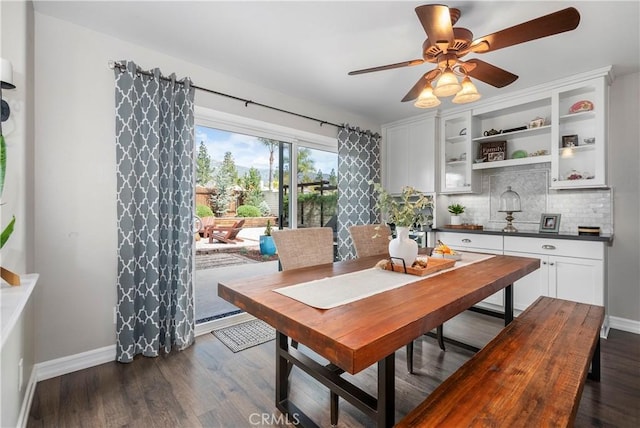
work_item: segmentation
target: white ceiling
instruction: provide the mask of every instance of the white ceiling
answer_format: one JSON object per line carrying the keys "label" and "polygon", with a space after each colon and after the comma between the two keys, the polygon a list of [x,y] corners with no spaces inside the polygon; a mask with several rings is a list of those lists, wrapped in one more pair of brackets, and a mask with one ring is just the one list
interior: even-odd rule
{"label": "white ceiling", "polygon": [[[411,103],[400,103],[402,98],[422,75],[434,66],[428,64],[355,76],[346,75],[353,70],[421,58],[421,46],[426,36],[414,11],[415,7],[429,2],[403,1],[232,1],[171,2],[167,1],[89,1],[77,2],[34,1],[36,12],[66,20],[264,87],[364,116],[381,124],[420,113]],[[500,90],[477,81],[478,90],[487,98],[506,92],[523,89],[567,76],[613,65],[615,76],[640,71],[640,1],[447,1],[446,6],[459,8],[462,14],[456,26],[469,28],[477,38],[570,6],[576,7],[582,16],[577,30],[483,54],[470,54],[465,59],[476,57],[518,75],[518,81]],[[446,101],[441,108],[454,106]]]}

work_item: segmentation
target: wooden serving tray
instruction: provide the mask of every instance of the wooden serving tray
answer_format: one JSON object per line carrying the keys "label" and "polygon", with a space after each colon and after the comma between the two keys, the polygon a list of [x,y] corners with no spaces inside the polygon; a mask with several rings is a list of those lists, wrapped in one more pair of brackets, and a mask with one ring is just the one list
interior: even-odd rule
{"label": "wooden serving tray", "polygon": [[[406,273],[412,275],[423,276],[435,273],[439,271],[453,267],[456,261],[457,260],[432,257],[427,257],[427,268],[415,267],[407,267]],[[404,273],[403,265],[393,264],[389,260],[384,268],[387,270]]]}
{"label": "wooden serving tray", "polygon": [[450,225],[448,224],[444,226],[445,228],[456,229],[477,230],[483,230],[483,226],[481,225],[468,224],[458,225]]}

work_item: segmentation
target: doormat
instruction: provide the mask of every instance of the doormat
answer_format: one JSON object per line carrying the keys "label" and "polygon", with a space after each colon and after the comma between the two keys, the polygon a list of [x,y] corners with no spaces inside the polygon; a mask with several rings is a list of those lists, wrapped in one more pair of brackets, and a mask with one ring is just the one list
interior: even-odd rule
{"label": "doormat", "polygon": [[256,263],[256,261],[238,254],[221,252],[214,253],[201,255],[196,255],[195,266],[195,270],[201,270],[208,269],[252,263]]}
{"label": "doormat", "polygon": [[254,320],[212,331],[212,334],[216,337],[232,351],[235,353],[261,344],[275,339],[276,334],[275,329],[266,323],[260,320]]}

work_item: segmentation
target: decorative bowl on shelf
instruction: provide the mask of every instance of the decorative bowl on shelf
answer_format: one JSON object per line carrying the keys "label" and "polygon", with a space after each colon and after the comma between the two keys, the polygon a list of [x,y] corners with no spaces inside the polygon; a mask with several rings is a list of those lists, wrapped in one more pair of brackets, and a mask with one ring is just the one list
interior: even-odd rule
{"label": "decorative bowl on shelf", "polygon": [[479,159],[475,159],[475,163],[480,163],[484,162],[484,158],[477,158]]}
{"label": "decorative bowl on shelf", "polygon": [[512,159],[519,159],[528,157],[528,153],[524,150],[516,150],[512,155]]}
{"label": "decorative bowl on shelf", "polygon": [[569,112],[570,114],[587,111],[590,111],[594,109],[594,104],[590,101],[586,100],[582,100],[575,103],[570,107]]}

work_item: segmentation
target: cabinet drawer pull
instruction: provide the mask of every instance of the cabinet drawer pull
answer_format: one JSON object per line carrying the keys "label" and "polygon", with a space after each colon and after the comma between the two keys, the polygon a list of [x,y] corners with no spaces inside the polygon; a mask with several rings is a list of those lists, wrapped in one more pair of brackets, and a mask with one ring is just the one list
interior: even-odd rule
{"label": "cabinet drawer pull", "polygon": [[466,238],[461,240],[463,241],[461,242],[466,243],[471,243],[472,241],[470,239]]}
{"label": "cabinet drawer pull", "polygon": [[544,244],[546,245],[542,245],[542,249],[550,250],[554,250],[557,248],[553,245],[552,245]]}

